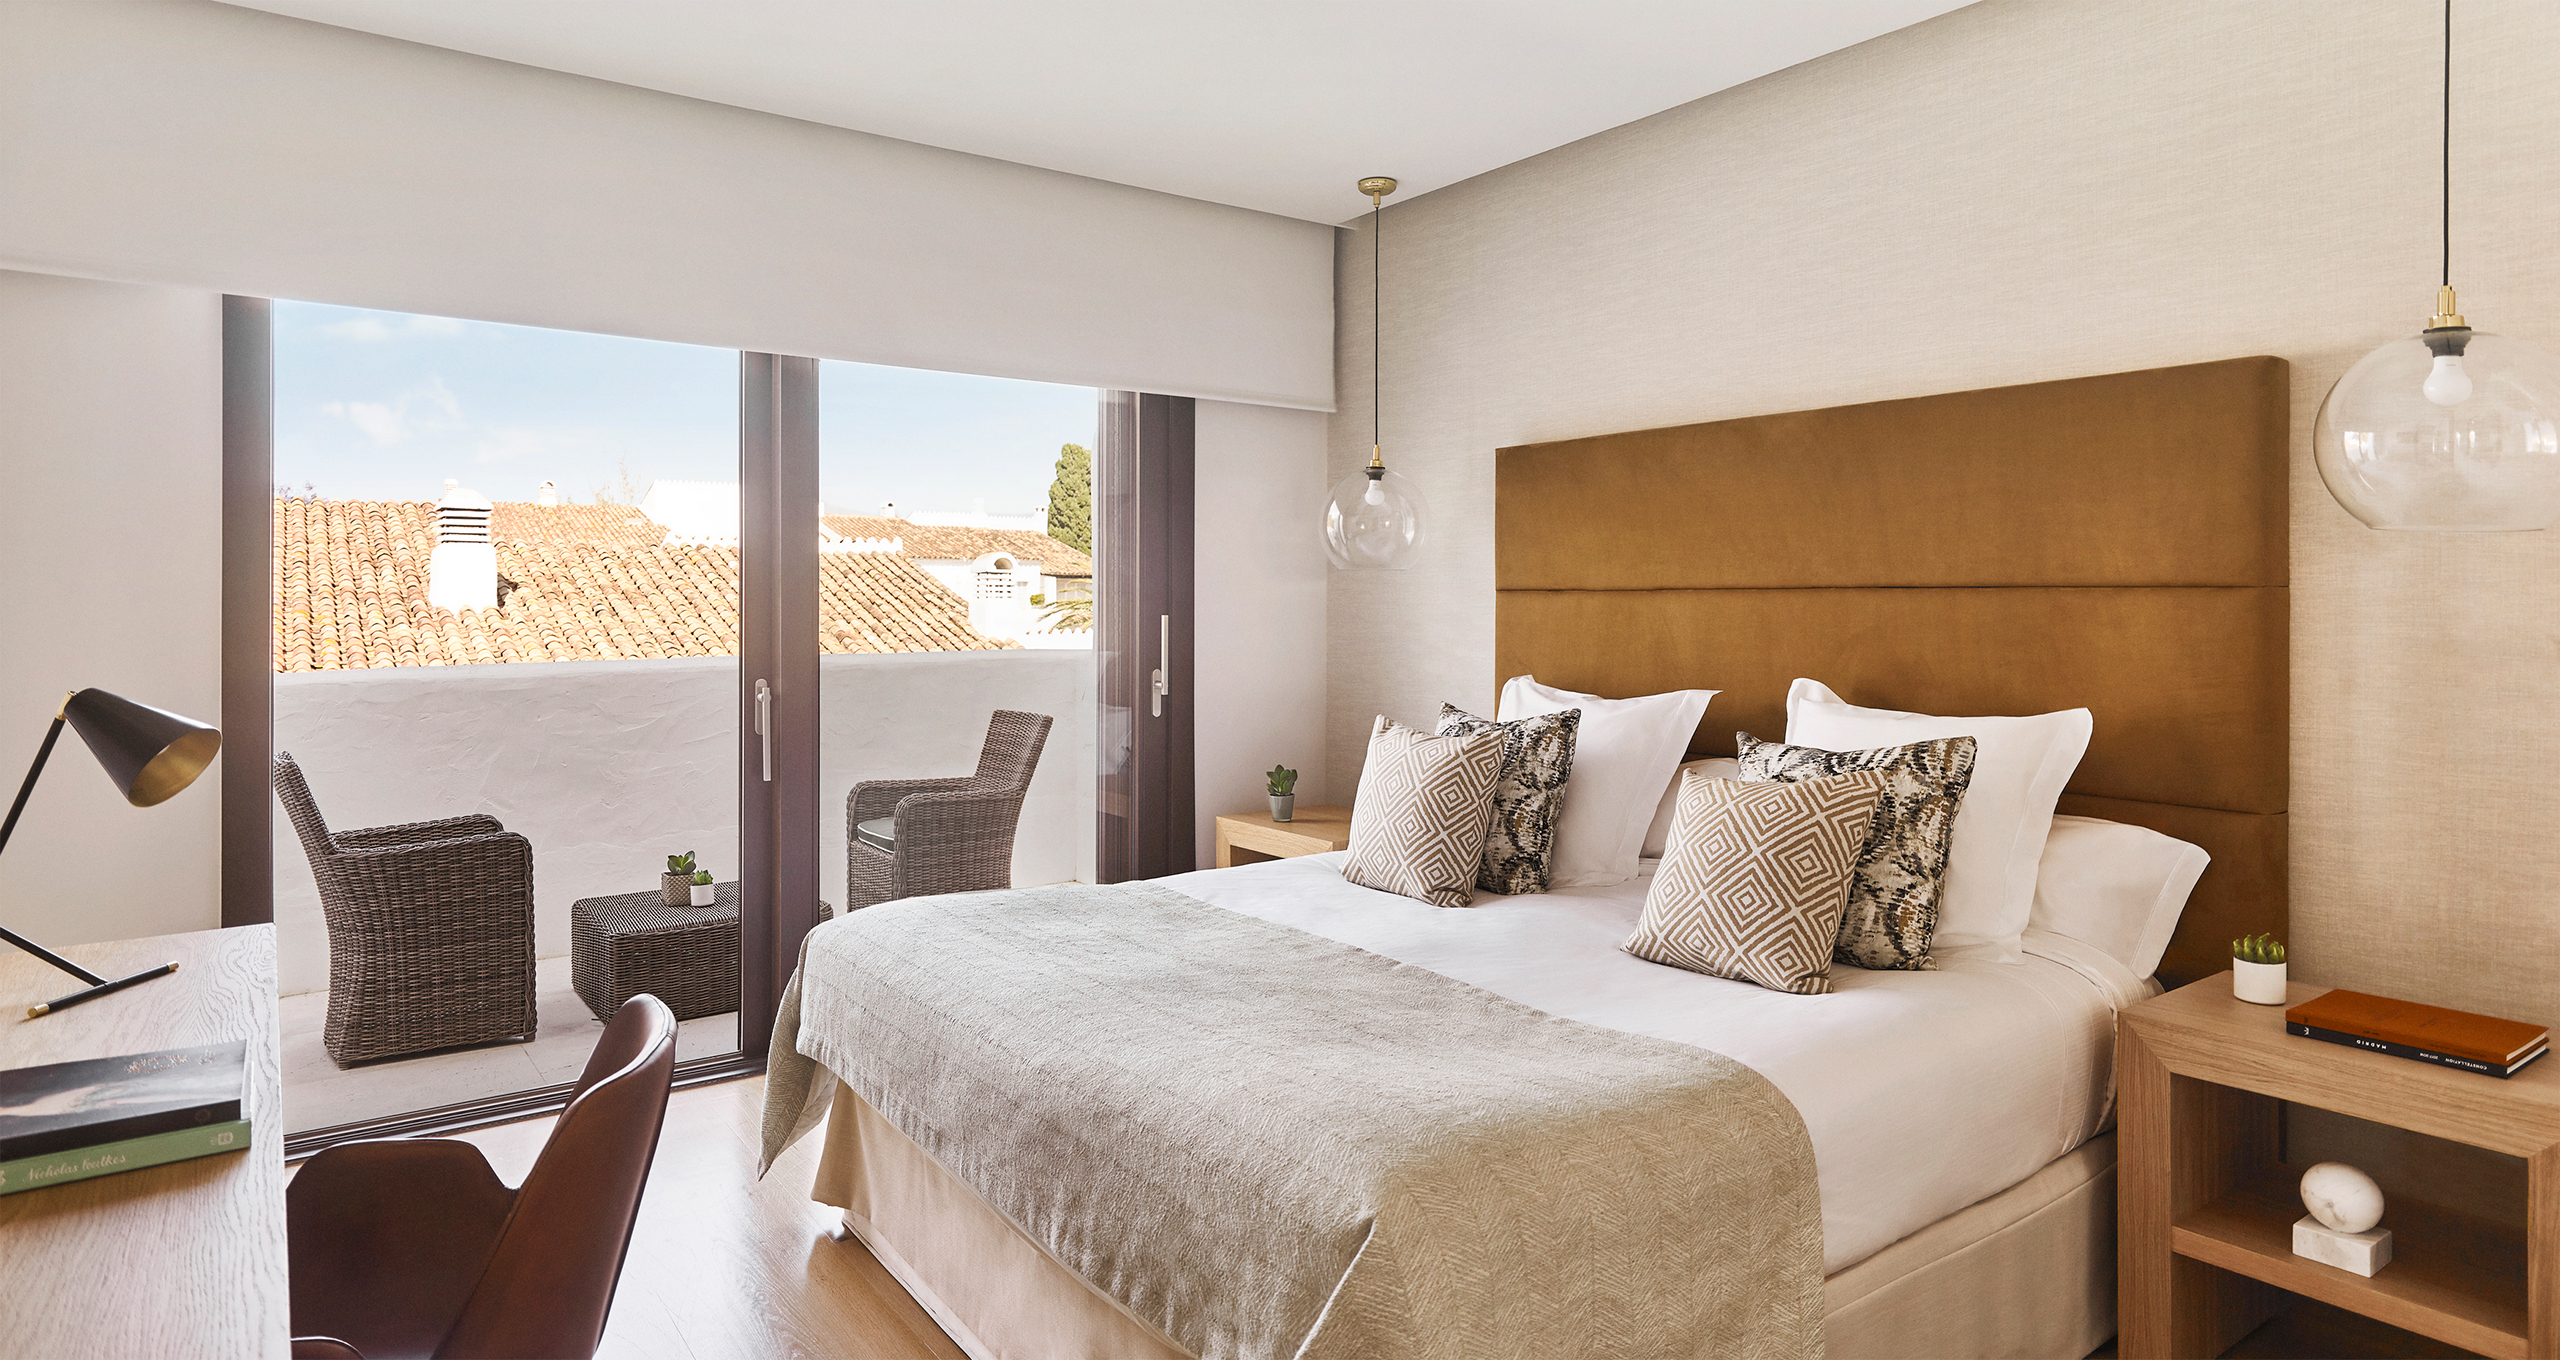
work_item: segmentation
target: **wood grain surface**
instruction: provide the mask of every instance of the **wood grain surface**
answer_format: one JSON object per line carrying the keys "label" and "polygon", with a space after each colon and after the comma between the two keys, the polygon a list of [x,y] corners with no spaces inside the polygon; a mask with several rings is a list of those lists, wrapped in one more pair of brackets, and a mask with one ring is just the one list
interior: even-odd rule
{"label": "wood grain surface", "polygon": [[1216,868],[1276,858],[1290,858],[1344,849],[1348,846],[1352,814],[1349,808],[1324,804],[1309,804],[1295,807],[1291,823],[1276,822],[1267,811],[1220,815],[1216,822]]}
{"label": "wood grain surface", "polygon": [[249,1149],[0,1197],[0,1273],[10,1297],[0,1312],[0,1356],[284,1357],[288,1350],[288,1301],[274,927],[256,925],[67,948],[58,952],[111,979],[176,959],[179,972],[41,1019],[25,1020],[26,1007],[76,989],[78,982],[15,950],[0,950],[0,1066],[17,1067],[246,1039],[252,1144]]}
{"label": "wood grain surface", "polygon": [[[2285,1034],[2282,1008],[2243,1004],[2217,974],[2127,1011],[2119,1030],[2121,1349],[2125,1357],[2216,1355],[2266,1314],[2251,1289],[2279,1288],[2490,1356],[2560,1356],[2554,1280],[2560,1277],[2560,1071],[2547,1059],[2508,1081]],[[2275,1131],[2279,1100],[2526,1158],[2525,1229],[2397,1196],[2382,1221],[2395,1235],[2395,1260],[2372,1278],[2293,1256],[2289,1231],[2301,1208],[2294,1187],[2301,1169],[2277,1162]],[[2288,1005],[2316,998],[2323,989],[2294,984]]]}
{"label": "wood grain surface", "polygon": [[[823,1132],[802,1139],[761,1181],[754,1179],[764,1081],[759,1077],[675,1092],[598,1357],[608,1360],[705,1360],[709,1357],[864,1357],[868,1360],[965,1360],[965,1355],[857,1240],[835,1237],[841,1215],[808,1199]],[[514,1184],[530,1169],[554,1121],[545,1118],[458,1135],[481,1148],[501,1177]]]}

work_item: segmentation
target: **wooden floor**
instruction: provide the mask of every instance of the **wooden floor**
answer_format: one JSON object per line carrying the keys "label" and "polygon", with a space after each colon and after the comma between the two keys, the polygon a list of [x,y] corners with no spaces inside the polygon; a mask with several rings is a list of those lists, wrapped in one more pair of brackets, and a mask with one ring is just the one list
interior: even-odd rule
{"label": "wooden floor", "polygon": [[[755,1078],[676,1092],[670,1099],[666,1123],[599,1356],[612,1360],[722,1360],[727,1357],[863,1357],[867,1360],[965,1360],[964,1354],[857,1240],[833,1240],[837,1213],[808,1199],[821,1138],[813,1133],[790,1151],[761,1183],[754,1180],[764,1080]],[[458,1135],[481,1148],[503,1180],[518,1184],[533,1162],[553,1121],[547,1118]]]}
{"label": "wooden floor", "polygon": [[[599,1357],[609,1360],[719,1360],[726,1357],[861,1357],[865,1360],[965,1360],[964,1354],[857,1240],[835,1240],[836,1213],[807,1199],[821,1138],[805,1137],[760,1183],[754,1179],[764,1081],[754,1078],[677,1092],[670,1099],[666,1124]],[[2233,1360],[2333,1357],[2337,1360],[2411,1360],[2469,1354],[2304,1299],[2227,1352]],[[552,1121],[546,1118],[458,1135],[480,1147],[503,1180],[519,1183],[539,1151]],[[2112,1341],[2091,1360],[2116,1354]]]}

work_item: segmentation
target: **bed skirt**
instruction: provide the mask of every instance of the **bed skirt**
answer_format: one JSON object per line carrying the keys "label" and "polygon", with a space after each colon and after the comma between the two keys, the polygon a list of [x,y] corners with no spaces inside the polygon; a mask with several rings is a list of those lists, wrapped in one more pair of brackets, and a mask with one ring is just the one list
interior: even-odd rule
{"label": "bed skirt", "polygon": [[[2115,1135],[2094,1137],[2017,1185],[1911,1235],[1824,1281],[1827,1349],[1833,1360],[1895,1360],[1900,1357],[2083,1357],[2115,1332]],[[837,1085],[812,1198],[845,1211],[845,1223],[975,1360],[1188,1360],[1188,1353],[1063,1266],[850,1090]]]}

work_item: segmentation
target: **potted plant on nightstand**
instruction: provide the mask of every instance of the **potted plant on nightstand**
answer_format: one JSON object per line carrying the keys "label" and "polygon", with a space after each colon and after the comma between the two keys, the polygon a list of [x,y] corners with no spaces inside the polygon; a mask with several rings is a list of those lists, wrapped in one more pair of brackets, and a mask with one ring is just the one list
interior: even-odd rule
{"label": "potted plant on nightstand", "polygon": [[1294,786],[1299,773],[1295,770],[1276,765],[1266,776],[1272,818],[1275,822],[1284,823],[1292,821],[1294,805]]}
{"label": "potted plant on nightstand", "polygon": [[2284,1005],[2287,1000],[2286,948],[2268,934],[2233,940],[2233,991],[2237,999],[2261,1005]]}
{"label": "potted plant on nightstand", "polygon": [[709,870],[698,870],[691,876],[689,894],[690,905],[694,907],[708,907],[716,904],[716,886]]}
{"label": "potted plant on nightstand", "polygon": [[689,851],[679,855],[667,856],[667,867],[661,878],[661,902],[667,906],[685,906],[691,904],[691,891],[696,870],[695,854]]}

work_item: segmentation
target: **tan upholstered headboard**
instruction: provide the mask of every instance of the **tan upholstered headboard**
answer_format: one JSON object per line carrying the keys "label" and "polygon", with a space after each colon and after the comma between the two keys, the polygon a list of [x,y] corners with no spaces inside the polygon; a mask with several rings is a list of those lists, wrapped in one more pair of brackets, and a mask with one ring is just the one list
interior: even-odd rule
{"label": "tan upholstered headboard", "polygon": [[2282,359],[2255,358],[1505,448],[1497,456],[1497,679],[1520,674],[1612,698],[1686,687],[1719,688],[1692,751],[1731,755],[1735,729],[1782,740],[1784,692],[1794,676],[1819,678],[1856,704],[1934,713],[1989,716],[2089,707],[2095,733],[2060,810],[2144,825],[2202,846],[2212,855],[2159,972],[2173,985],[2226,967],[2231,937],[2287,926],[2289,375]]}

